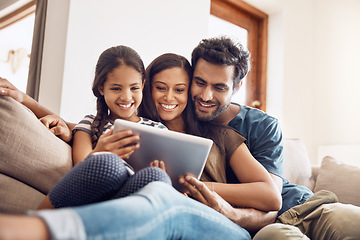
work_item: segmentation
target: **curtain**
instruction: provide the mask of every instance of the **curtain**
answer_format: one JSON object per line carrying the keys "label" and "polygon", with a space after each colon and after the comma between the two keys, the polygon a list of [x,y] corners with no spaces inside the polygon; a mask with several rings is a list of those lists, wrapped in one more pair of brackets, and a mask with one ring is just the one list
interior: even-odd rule
{"label": "curtain", "polygon": [[44,41],[45,28],[46,22],[46,18],[47,6],[48,0],[36,0],[35,22],[34,27],[32,46],[31,53],[28,80],[26,93],[30,96],[36,100],[38,100],[39,95],[40,77],[41,73],[42,57]]}

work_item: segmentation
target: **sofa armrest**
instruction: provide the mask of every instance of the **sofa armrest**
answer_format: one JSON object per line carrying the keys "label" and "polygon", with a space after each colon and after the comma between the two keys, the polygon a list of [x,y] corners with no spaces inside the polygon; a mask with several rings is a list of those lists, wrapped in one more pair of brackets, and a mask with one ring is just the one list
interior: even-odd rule
{"label": "sofa armrest", "polygon": [[[0,136],[1,140],[0,151],[0,172],[5,175],[33,188],[44,194],[46,194],[64,174],[72,168],[71,147],[53,134],[42,124],[30,110],[10,97],[0,96]],[[29,198],[24,194],[19,193],[19,198]],[[3,194],[0,198],[7,198],[6,194]]]}

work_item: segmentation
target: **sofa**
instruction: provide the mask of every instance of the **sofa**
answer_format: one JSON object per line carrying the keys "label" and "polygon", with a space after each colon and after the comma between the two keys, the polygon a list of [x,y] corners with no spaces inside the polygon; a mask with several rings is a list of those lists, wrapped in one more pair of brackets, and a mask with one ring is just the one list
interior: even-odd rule
{"label": "sofa", "polygon": [[[64,174],[72,168],[71,147],[51,133],[36,117],[33,113],[21,104],[8,97],[0,96],[0,137],[1,141],[0,150],[0,212],[20,214],[36,208],[48,192]],[[330,190],[337,194],[340,202],[349,203],[360,206],[360,168],[342,163],[331,157],[325,157],[320,166],[312,166],[308,157],[305,146],[301,140],[286,138],[284,142],[284,176],[292,183],[304,185],[315,192],[324,189]]]}

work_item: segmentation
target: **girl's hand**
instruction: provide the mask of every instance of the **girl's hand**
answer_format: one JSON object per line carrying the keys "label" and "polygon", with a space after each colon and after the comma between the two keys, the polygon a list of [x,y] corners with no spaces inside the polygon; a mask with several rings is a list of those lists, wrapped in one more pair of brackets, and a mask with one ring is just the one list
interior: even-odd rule
{"label": "girl's hand", "polygon": [[12,98],[21,103],[23,102],[24,97],[24,93],[23,93],[19,90],[6,79],[0,77],[0,95],[7,96],[11,97]]}
{"label": "girl's hand", "polygon": [[165,163],[162,161],[155,160],[149,164],[151,165],[149,166],[156,167],[157,167],[165,171],[166,173]]}
{"label": "girl's hand", "polygon": [[214,209],[233,221],[236,221],[235,215],[236,217],[235,209],[227,202],[220,196],[215,192],[210,190],[204,183],[198,180],[194,177],[190,175],[185,175],[187,176],[179,178],[179,183],[183,185],[188,191],[185,195],[189,195],[200,202]]}
{"label": "girl's hand", "polygon": [[132,131],[130,130],[120,131],[114,134],[113,133],[113,126],[109,131],[100,136],[98,142],[96,146],[91,153],[100,152],[104,151],[111,152],[118,155],[119,156],[123,159],[127,159],[134,151],[140,147],[139,140],[139,135],[134,135]]}

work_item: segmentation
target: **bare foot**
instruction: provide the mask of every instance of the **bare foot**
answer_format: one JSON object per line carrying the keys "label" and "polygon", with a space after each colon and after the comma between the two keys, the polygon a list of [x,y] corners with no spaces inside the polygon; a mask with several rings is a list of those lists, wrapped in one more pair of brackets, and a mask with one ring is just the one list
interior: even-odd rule
{"label": "bare foot", "polygon": [[0,240],[10,240],[15,239],[22,240],[20,239],[29,240],[45,240],[50,239],[50,235],[46,225],[42,219],[38,217],[26,216],[14,215],[10,215],[0,214]]}

